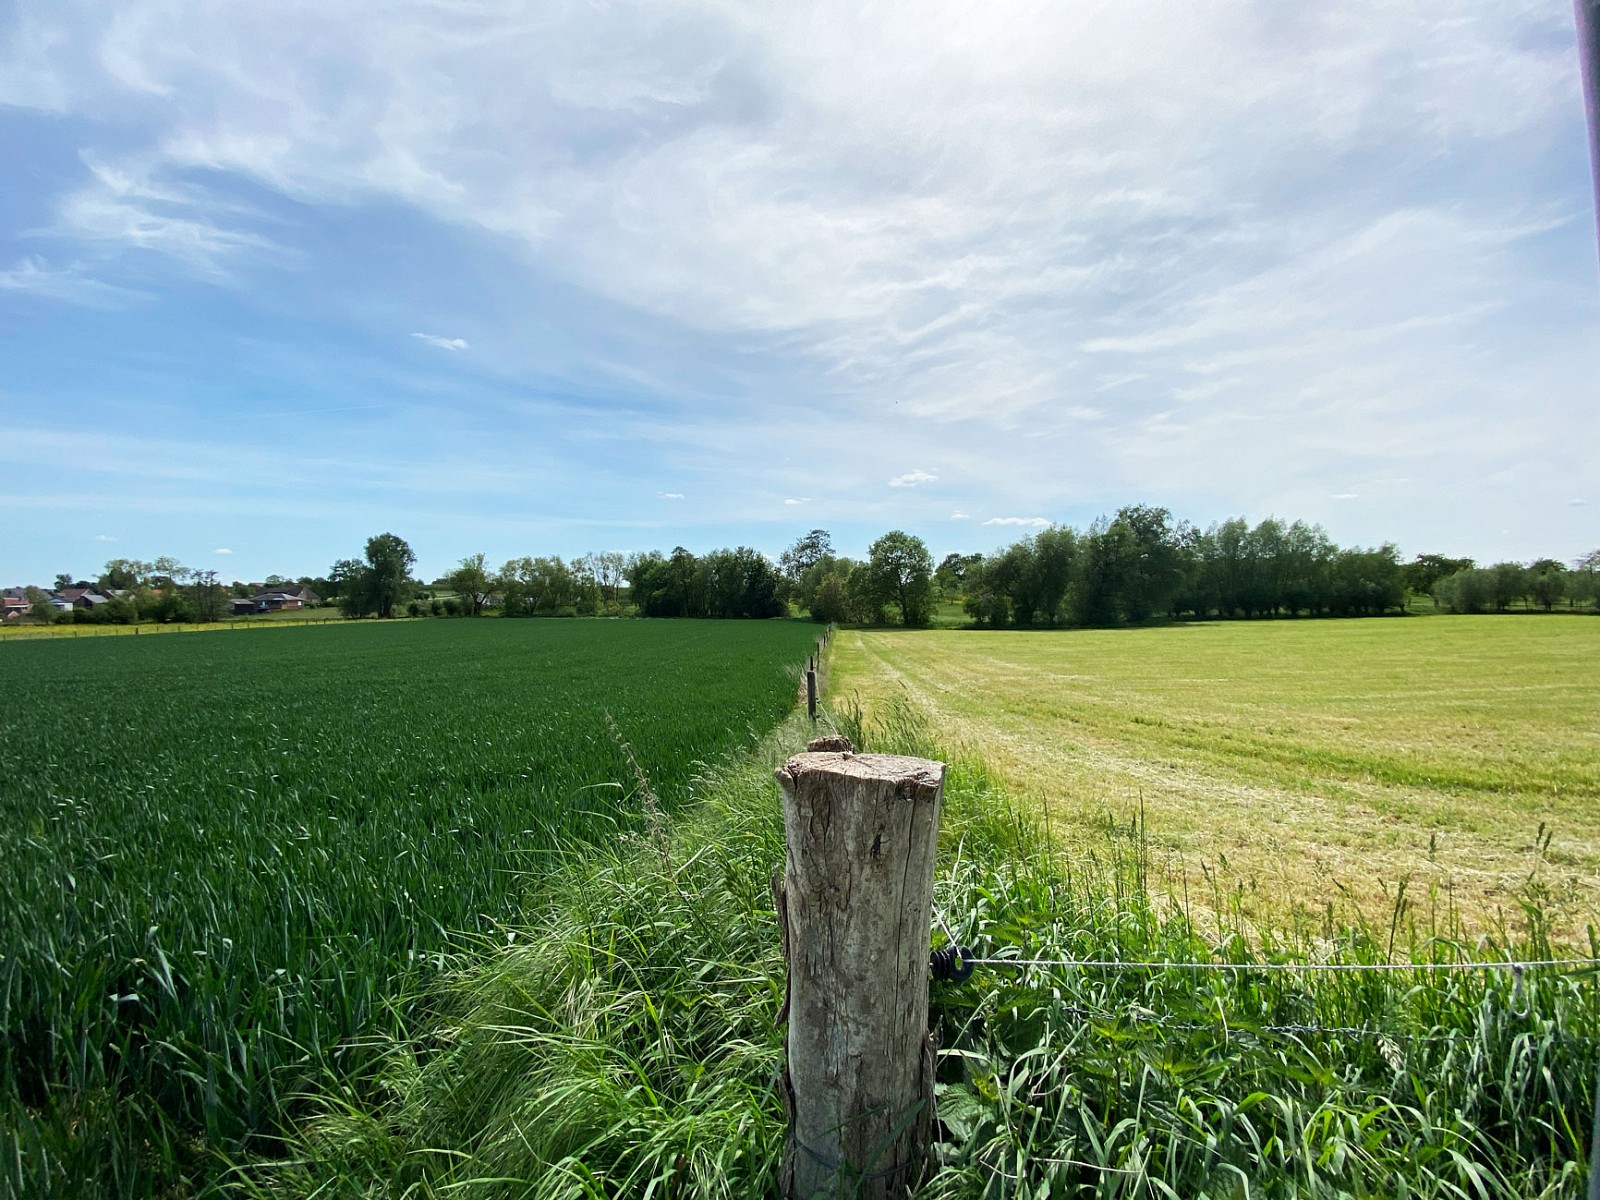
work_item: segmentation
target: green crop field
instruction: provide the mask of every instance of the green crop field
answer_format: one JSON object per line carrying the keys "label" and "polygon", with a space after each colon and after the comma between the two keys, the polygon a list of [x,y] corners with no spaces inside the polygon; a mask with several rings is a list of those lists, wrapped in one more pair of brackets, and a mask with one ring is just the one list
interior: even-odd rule
{"label": "green crop field", "polygon": [[1108,826],[1128,829],[1139,813],[1169,888],[1203,904],[1220,892],[1269,923],[1352,904],[1368,916],[1386,920],[1405,881],[1408,912],[1420,918],[1453,913],[1481,929],[1522,920],[1525,899],[1556,924],[1555,936],[1582,945],[1600,903],[1600,620],[1531,616],[1200,624],[1148,629],[1049,632],[851,631],[837,638],[832,686],[836,699],[858,692],[869,708],[893,693],[910,697],[945,741],[984,760],[1043,812],[1067,846],[1097,843]]}
{"label": "green crop field", "polygon": [[814,632],[799,624],[759,622],[456,621],[314,628],[275,634],[22,640],[0,646],[7,701],[0,713],[0,1137],[0,1195],[188,1193],[184,1179],[215,1177],[217,1153],[262,1154],[296,1095],[361,1071],[373,1038],[397,1027],[396,997],[421,995],[465,938],[497,938],[522,896],[521,880],[574,838],[608,839],[647,827],[655,802],[669,810],[692,794],[697,768],[768,727],[794,704],[795,672]]}

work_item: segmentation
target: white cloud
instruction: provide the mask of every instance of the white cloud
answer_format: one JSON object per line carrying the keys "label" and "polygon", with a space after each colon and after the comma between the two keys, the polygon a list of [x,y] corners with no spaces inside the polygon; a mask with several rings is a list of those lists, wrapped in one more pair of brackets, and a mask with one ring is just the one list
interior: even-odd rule
{"label": "white cloud", "polygon": [[102,533],[95,536],[95,541],[105,543],[116,543],[119,539],[111,535]]}
{"label": "white cloud", "polygon": [[949,519],[953,521],[963,520],[967,520],[971,519],[969,514],[959,511],[957,511],[952,513]]}
{"label": "white cloud", "polygon": [[1589,501],[1579,498],[1568,500],[1567,505],[1569,507],[1586,507]]}
{"label": "white cloud", "polygon": [[[506,288],[485,299],[516,323],[518,297],[559,295],[614,308],[649,327],[640,340],[729,376],[757,358],[776,364],[746,431],[705,433],[681,468],[752,451],[775,413],[804,394],[840,435],[985,485],[962,497],[990,512],[1069,511],[1121,503],[1156,485],[1176,512],[1275,511],[1316,519],[1335,487],[1394,474],[1432,480],[1438,505],[1393,498],[1395,519],[1490,531],[1496,505],[1547,513],[1584,488],[1596,435],[1592,216],[1582,174],[1555,168],[1582,151],[1582,104],[1564,6],[1472,0],[1435,8],[1362,0],[1336,5],[1075,5],[853,4],[832,0],[765,11],[671,0],[578,4],[442,5],[391,0],[240,6],[181,0],[122,0],[111,10],[65,0],[15,0],[0,43],[0,102],[61,114],[84,143],[122,146],[85,159],[81,184],[54,198],[62,256],[0,273],[0,289],[91,297],[104,255],[161,253],[204,274],[243,270],[330,214],[351,230],[368,207],[498,254]],[[1543,499],[1440,492],[1439,479],[1486,479],[1521,462],[1558,491]],[[656,360],[637,363],[658,396],[717,392],[722,379],[677,379]],[[871,491],[883,468],[862,454],[843,483]],[[276,226],[235,198],[289,199]],[[624,338],[600,328],[608,362],[633,360]],[[467,350],[465,339],[416,334],[442,350]],[[720,421],[683,404],[679,426]],[[444,287],[463,280],[435,259]]]}
{"label": "white cloud", "polygon": [[411,336],[433,346],[453,352],[463,351],[469,349],[469,344],[465,339],[457,338],[450,338],[434,334],[419,332],[414,332]]}
{"label": "white cloud", "polygon": [[1358,499],[1360,494],[1353,492],[1332,493],[1329,498],[1338,501],[1344,501]]}
{"label": "white cloud", "polygon": [[85,154],[84,160],[90,179],[62,200],[52,234],[84,241],[101,252],[124,250],[152,251],[180,261],[203,276],[226,278],[235,260],[276,250],[272,242],[258,232],[240,227],[260,216],[234,203],[222,201],[194,184],[166,182],[163,162],[134,157],[113,164]]}
{"label": "white cloud", "polygon": [[212,555],[227,556],[231,555],[235,552],[231,548],[223,547],[218,547],[212,551]]}
{"label": "white cloud", "polygon": [[888,486],[898,488],[911,488],[920,486],[924,484],[937,481],[937,474],[918,469],[895,477],[888,481]]}
{"label": "white cloud", "polygon": [[92,276],[84,263],[76,263],[64,268],[52,267],[44,259],[34,256],[23,258],[11,269],[0,271],[0,291],[24,292],[70,303],[99,308],[117,307],[142,296],[141,292],[107,283]]}
{"label": "white cloud", "polygon": [[675,492],[664,492],[660,494],[660,499],[671,501],[679,501],[685,498],[683,493]]}
{"label": "white cloud", "polygon": [[1049,526],[1052,522],[1048,518],[1038,517],[1025,517],[1008,516],[987,519],[981,523],[986,526],[1010,526],[1043,527]]}
{"label": "white cloud", "polygon": [[800,497],[796,498],[793,497],[784,499],[785,506],[797,506],[805,504],[809,502],[810,497]]}

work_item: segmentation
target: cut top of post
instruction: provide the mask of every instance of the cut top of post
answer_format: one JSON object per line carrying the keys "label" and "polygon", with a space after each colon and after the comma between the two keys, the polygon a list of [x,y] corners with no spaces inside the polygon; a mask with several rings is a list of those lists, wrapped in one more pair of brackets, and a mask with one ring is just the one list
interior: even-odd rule
{"label": "cut top of post", "polygon": [[858,754],[848,751],[809,751],[791,757],[775,774],[784,791],[792,791],[796,780],[806,774],[823,773],[849,779],[892,783],[899,799],[928,802],[939,799],[945,764],[922,758],[889,754]]}

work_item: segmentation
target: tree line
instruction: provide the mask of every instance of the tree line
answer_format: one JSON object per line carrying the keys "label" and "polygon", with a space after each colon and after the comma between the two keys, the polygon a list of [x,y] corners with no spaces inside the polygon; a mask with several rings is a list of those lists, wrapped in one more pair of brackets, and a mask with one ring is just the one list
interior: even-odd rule
{"label": "tree line", "polygon": [[949,555],[938,567],[934,579],[945,595],[960,594],[966,612],[979,626],[1106,626],[1140,622],[1156,616],[1198,618],[1367,616],[1404,611],[1412,596],[1431,596],[1439,608],[1461,612],[1504,610],[1522,599],[1550,610],[1564,597],[1574,606],[1595,603],[1600,574],[1600,550],[1582,557],[1569,569],[1552,559],[1480,569],[1470,560],[1427,554],[1403,564],[1395,546],[1339,547],[1318,525],[1268,518],[1253,526],[1240,517],[1204,528],[1173,519],[1165,507],[1127,506],[1081,530],[1055,525],[991,555]]}
{"label": "tree line", "polygon": [[[679,545],[670,552],[591,553],[566,562],[560,556],[518,557],[493,570],[482,553],[470,555],[430,586],[411,576],[416,556],[403,538],[388,532],[367,539],[362,557],[335,561],[327,575],[296,580],[350,617],[477,616],[494,607],[502,616],[621,615],[763,619],[788,615],[792,605],[820,622],[929,624],[938,602],[957,603],[977,627],[1117,626],[1154,619],[1364,616],[1403,611],[1412,597],[1429,596],[1440,610],[1465,613],[1503,611],[1520,604],[1544,609],[1600,607],[1600,548],[1566,565],[1553,559],[1479,567],[1472,559],[1425,554],[1403,564],[1394,545],[1339,547],[1319,526],[1270,518],[1252,526],[1240,517],[1200,528],[1157,506],[1130,505],[1081,529],[1053,525],[990,554],[949,554],[935,567],[924,540],[896,529],[875,540],[862,561],[835,554],[828,531],[814,528],[785,549],[776,563],[745,545],[697,555]],[[214,621],[226,615],[229,593],[210,571],[187,569],[170,557],[150,563],[118,558],[107,563],[98,585],[117,598],[73,619],[100,621]],[[291,583],[272,575],[268,587]]]}

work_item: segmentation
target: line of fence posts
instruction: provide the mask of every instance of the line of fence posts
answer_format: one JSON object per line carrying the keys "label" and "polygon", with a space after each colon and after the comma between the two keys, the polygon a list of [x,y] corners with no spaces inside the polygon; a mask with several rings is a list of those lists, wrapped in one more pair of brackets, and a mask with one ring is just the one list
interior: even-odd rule
{"label": "line of fence posts", "polygon": [[776,772],[783,798],[787,848],[785,864],[774,872],[773,889],[787,967],[785,998],[777,1020],[787,1024],[781,1088],[789,1130],[780,1176],[785,1200],[845,1194],[875,1200],[908,1196],[922,1180],[934,1122],[935,1042],[928,1025],[933,880],[945,766],[937,761],[895,755],[855,754],[847,738],[825,737],[814,740]]}
{"label": "line of fence posts", "polygon": [[822,636],[817,639],[814,651],[809,655],[805,675],[807,705],[808,717],[814,725],[817,719],[818,687],[818,677],[825,650],[833,631],[833,627],[830,623],[825,629]]}

